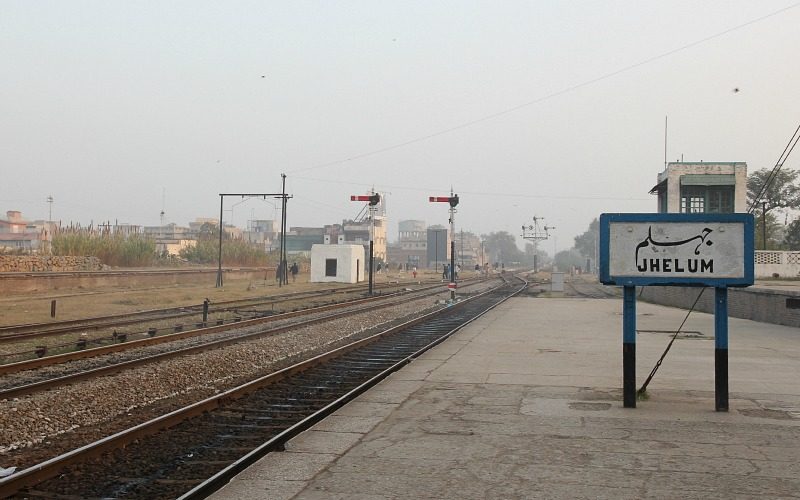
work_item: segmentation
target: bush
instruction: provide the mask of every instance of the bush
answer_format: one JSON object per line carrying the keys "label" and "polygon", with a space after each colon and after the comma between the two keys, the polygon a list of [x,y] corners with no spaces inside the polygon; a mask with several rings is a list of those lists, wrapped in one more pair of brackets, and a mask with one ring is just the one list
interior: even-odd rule
{"label": "bush", "polygon": [[[266,265],[271,261],[264,250],[257,248],[246,242],[241,240],[224,240],[222,246],[222,255],[223,263],[227,265],[256,266],[261,266]],[[184,248],[180,253],[180,257],[190,262],[200,264],[209,264],[218,262],[219,256],[219,242],[211,239],[200,239],[194,247]]]}
{"label": "bush", "polygon": [[138,267],[152,265],[155,259],[155,239],[137,234],[127,236],[117,233],[98,232],[88,229],[69,229],[56,231],[52,239],[52,254],[58,256],[93,256],[99,258],[102,263],[113,266]]}

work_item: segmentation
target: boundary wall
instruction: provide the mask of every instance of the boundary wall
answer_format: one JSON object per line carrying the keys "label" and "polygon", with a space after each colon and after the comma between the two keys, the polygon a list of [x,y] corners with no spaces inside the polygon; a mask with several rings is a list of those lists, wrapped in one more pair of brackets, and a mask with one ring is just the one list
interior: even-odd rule
{"label": "boundary wall", "polygon": [[782,277],[787,278],[800,276],[800,252],[796,251],[755,251],[755,266],[756,278]]}
{"label": "boundary wall", "polygon": [[[216,282],[217,268],[205,268],[203,269],[171,269],[99,271],[52,272],[30,273],[0,273],[0,294],[38,293],[43,292],[64,291],[76,289],[98,289],[120,287],[157,286],[188,284],[208,284],[212,286]],[[223,268],[223,280],[249,280],[253,281],[268,280],[275,280],[275,267],[266,268]]]}
{"label": "boundary wall", "polygon": [[[752,288],[728,288],[728,312],[730,317],[739,318],[794,327],[800,327],[800,294],[796,292],[771,290],[751,287]],[[691,307],[703,287],[661,286],[648,286],[637,289],[637,297],[642,300],[656,304],[687,309]],[[714,290],[710,288],[703,293],[694,310],[714,314]]]}
{"label": "boundary wall", "polygon": [[86,271],[97,271],[109,268],[103,265],[97,257],[85,256],[47,256],[27,255],[23,256],[13,255],[0,255],[0,272],[63,272]]}

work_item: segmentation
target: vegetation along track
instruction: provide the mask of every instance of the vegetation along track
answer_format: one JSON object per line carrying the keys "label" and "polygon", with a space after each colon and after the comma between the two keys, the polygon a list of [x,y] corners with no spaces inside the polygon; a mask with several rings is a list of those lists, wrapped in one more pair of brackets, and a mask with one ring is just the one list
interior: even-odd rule
{"label": "vegetation along track", "polygon": [[[441,293],[441,283],[390,294],[353,300],[224,325],[176,333],[155,338],[150,338],[22,362],[9,365],[0,366],[0,374],[6,375],[0,380],[0,400],[17,397],[79,381],[166,359],[195,353],[282,332],[292,328],[297,328],[380,307],[388,307],[401,301]],[[103,357],[114,353],[114,358]]]}
{"label": "vegetation along track", "polygon": [[424,316],[388,329],[166,414],[18,472],[0,481],[0,497],[18,494],[27,497],[173,498],[185,493],[185,498],[202,498],[218,488],[238,472],[270,451],[281,449],[286,441],[309,427],[426,350],[523,288],[524,284],[505,284]]}

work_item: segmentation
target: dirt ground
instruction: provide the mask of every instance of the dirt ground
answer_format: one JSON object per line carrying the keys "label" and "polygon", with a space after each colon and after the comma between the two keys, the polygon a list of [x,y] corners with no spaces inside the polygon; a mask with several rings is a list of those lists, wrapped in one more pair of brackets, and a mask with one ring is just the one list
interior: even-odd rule
{"label": "dirt ground", "polygon": [[[338,284],[308,283],[309,274],[298,274],[297,281],[281,287],[273,280],[228,280],[223,288],[215,288],[214,283],[190,285],[171,285],[159,287],[137,288],[120,287],[89,290],[85,289],[66,290],[0,297],[0,326],[33,323],[45,323],[55,321],[117,314],[144,310],[201,304],[206,297],[212,302],[274,295],[323,287],[330,288]],[[408,283],[440,281],[441,275],[433,271],[419,272],[415,280],[410,273],[400,273],[396,272],[376,274],[373,281],[377,284],[392,282]],[[51,300],[56,300],[56,318],[50,318]],[[464,273],[464,278],[470,277],[470,273]]]}

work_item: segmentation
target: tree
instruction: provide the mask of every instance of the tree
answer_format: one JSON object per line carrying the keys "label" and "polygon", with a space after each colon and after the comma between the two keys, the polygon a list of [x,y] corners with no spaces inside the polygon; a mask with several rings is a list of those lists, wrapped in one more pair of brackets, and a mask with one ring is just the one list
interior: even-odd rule
{"label": "tree", "polygon": [[[769,178],[773,169],[764,168],[750,174],[747,181],[748,201],[753,210],[756,220],[755,245],[757,249],[769,248],[776,249],[780,246],[776,240],[777,218],[771,211],[778,209],[800,209],[800,187],[796,183],[799,173],[793,170],[780,170],[775,173],[771,181]],[[764,245],[764,221],[766,217],[767,241]],[[769,182],[765,190],[764,185]]]}
{"label": "tree", "polygon": [[763,218],[758,210],[755,220],[755,225],[754,229],[755,233],[754,244],[756,250],[780,250],[781,244],[780,237],[782,226],[779,222],[775,214],[767,213],[766,218],[766,225],[767,243],[765,247],[764,242]]}
{"label": "tree", "polygon": [[524,257],[523,264],[533,267],[536,263],[537,269],[546,264],[550,261],[550,257],[544,250],[529,242],[525,243]]}
{"label": "tree", "polygon": [[757,197],[769,179],[772,169],[765,168],[749,174],[747,181],[747,191],[748,202],[751,206],[755,203],[754,209],[763,210],[766,214],[775,209],[787,208],[794,209],[800,208],[800,188],[796,183],[799,173],[793,170],[779,170],[773,177],[759,199]]}
{"label": "tree", "polygon": [[[199,229],[198,234],[198,240],[210,240],[218,237],[219,233],[218,224],[211,222],[204,222]],[[224,233],[222,237],[225,237]]]}
{"label": "tree", "polygon": [[793,251],[800,250],[800,220],[795,220],[788,225],[786,232],[785,241],[788,246],[788,249]]}
{"label": "tree", "polygon": [[573,248],[572,249],[561,251],[555,255],[554,262],[558,270],[563,271],[570,271],[573,267],[577,268],[581,268],[585,265],[584,259],[578,251]]}
{"label": "tree", "polygon": [[595,260],[597,249],[599,245],[599,220],[594,218],[586,231],[582,234],[574,238],[574,247],[583,257]]}
{"label": "tree", "polygon": [[487,235],[482,235],[485,243],[484,246],[493,262],[501,263],[522,262],[524,255],[517,246],[514,236],[505,231],[491,233]]}

